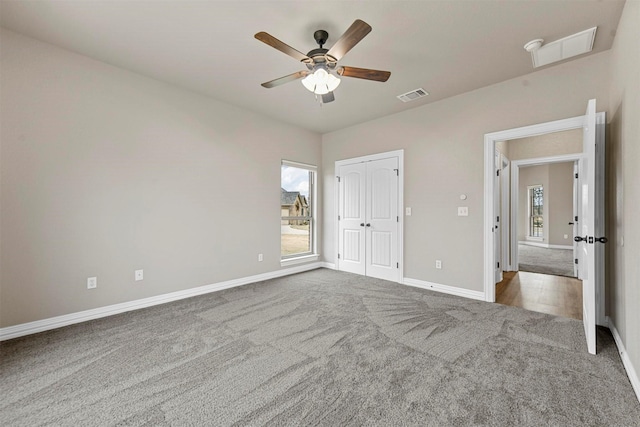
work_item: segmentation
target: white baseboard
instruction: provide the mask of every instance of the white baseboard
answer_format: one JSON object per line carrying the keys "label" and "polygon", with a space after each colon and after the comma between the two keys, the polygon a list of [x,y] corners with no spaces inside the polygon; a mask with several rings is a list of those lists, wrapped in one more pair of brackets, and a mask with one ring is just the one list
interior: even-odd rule
{"label": "white baseboard", "polygon": [[483,291],[474,291],[456,287],[429,282],[405,277],[402,283],[406,285],[439,292],[477,300],[485,301],[485,296]]}
{"label": "white baseboard", "polygon": [[231,280],[170,293],[123,303],[116,304],[69,314],[7,327],[0,329],[0,341],[6,340],[62,327],[126,312],[179,300],[248,284],[267,280],[323,267],[322,263],[317,262],[265,273]]}
{"label": "white baseboard", "polygon": [[336,265],[333,263],[325,262],[321,262],[321,267],[324,268],[335,270],[336,269]]}
{"label": "white baseboard", "polygon": [[571,250],[573,249],[573,245],[555,245],[551,244],[534,242],[530,241],[519,241],[518,243],[520,244],[537,247],[556,249],[562,249]]}
{"label": "white baseboard", "polygon": [[633,389],[639,402],[640,402],[640,378],[637,373],[630,360],[622,339],[617,330],[612,320],[607,316],[607,322],[614,338],[617,348],[626,371],[628,377],[631,383]]}

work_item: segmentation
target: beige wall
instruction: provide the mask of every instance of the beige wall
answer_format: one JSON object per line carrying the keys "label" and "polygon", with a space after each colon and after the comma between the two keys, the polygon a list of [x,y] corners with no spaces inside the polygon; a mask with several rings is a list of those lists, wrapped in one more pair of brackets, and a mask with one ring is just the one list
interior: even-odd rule
{"label": "beige wall", "polygon": [[[528,207],[528,199],[527,190],[528,186],[540,184],[544,189],[544,201],[543,212],[544,218],[543,239],[541,243],[556,246],[572,246],[573,229],[569,223],[573,215],[573,162],[564,162],[535,166],[519,167],[518,241],[527,241],[528,221],[527,217]],[[567,239],[563,238],[566,233]]]}
{"label": "beige wall", "polygon": [[[1,52],[2,91],[1,170],[1,282],[0,323],[1,327],[148,297],[280,269],[280,174],[281,158],[321,166],[321,140],[320,136],[211,99],[3,30]],[[86,290],[86,279],[97,275],[98,288]],[[134,282],[134,269],[144,269],[144,281]],[[264,262],[257,263],[257,253],[264,253]]]}
{"label": "beige wall", "polygon": [[607,287],[608,315],[619,332],[636,373],[640,375],[640,263],[638,257],[640,253],[640,224],[637,219],[640,208],[640,126],[640,30],[640,1],[628,0],[625,5],[611,52],[611,66],[608,145],[607,158],[607,189],[605,193],[607,206],[607,234],[610,242],[606,244],[607,270]]}
{"label": "beige wall", "polygon": [[[478,291],[483,291],[483,178],[483,139],[485,133],[583,115],[589,98],[597,98],[600,112],[608,107],[608,51],[464,94],[342,130],[323,135],[324,216],[323,253],[327,262],[334,262],[336,253],[335,204],[335,184],[334,161],[342,159],[399,149],[405,149],[405,206],[412,207],[412,216],[405,218],[404,249],[405,277]],[[469,206],[469,217],[457,217],[457,206]],[[437,270],[434,266],[436,258],[442,260],[444,268]],[[467,194],[467,200],[461,204],[459,194]]]}
{"label": "beige wall", "polygon": [[[581,153],[583,148],[582,129],[575,129],[566,131],[557,132],[531,137],[522,138],[506,141],[507,146],[505,155],[512,161],[569,154]],[[599,111],[604,107],[600,104]],[[577,115],[583,115],[583,112]]]}
{"label": "beige wall", "polygon": [[[573,162],[549,164],[549,180],[550,192],[548,197],[549,213],[549,245],[573,246],[573,226],[569,224],[572,220],[573,216]],[[563,238],[566,234],[567,238]]]}

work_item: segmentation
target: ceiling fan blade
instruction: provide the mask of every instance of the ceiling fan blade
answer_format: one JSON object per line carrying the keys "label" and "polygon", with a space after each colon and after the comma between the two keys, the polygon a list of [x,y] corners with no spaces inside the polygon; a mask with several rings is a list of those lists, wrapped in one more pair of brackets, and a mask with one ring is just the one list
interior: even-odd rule
{"label": "ceiling fan blade", "polygon": [[341,66],[336,71],[340,76],[357,78],[376,81],[382,82],[386,82],[390,77],[391,73],[387,71],[383,71],[345,66]]}
{"label": "ceiling fan blade", "polygon": [[372,30],[370,25],[361,20],[357,19],[346,31],[331,48],[326,54],[333,57],[337,60],[339,60],[358,43]]}
{"label": "ceiling fan blade", "polygon": [[272,88],[307,76],[310,72],[307,70],[303,70],[286,76],[263,83],[260,85],[266,88]]}
{"label": "ceiling fan blade", "polygon": [[332,92],[328,92],[327,94],[321,95],[322,99],[322,104],[331,102],[335,100],[334,93]]}
{"label": "ceiling fan blade", "polygon": [[260,41],[290,56],[299,61],[303,62],[312,60],[308,56],[284,43],[278,39],[265,32],[258,32],[254,37]]}

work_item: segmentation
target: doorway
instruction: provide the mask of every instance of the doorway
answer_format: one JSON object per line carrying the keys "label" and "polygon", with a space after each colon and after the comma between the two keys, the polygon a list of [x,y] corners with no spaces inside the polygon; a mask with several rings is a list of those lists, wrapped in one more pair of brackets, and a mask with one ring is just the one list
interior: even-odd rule
{"label": "doorway", "polygon": [[337,269],[340,270],[401,283],[403,275],[402,254],[403,241],[402,224],[403,150],[337,161],[335,167],[337,174],[337,210],[338,250]]}
{"label": "doorway", "polygon": [[501,223],[502,245],[496,247],[496,258],[503,260],[500,275],[496,282],[496,302],[540,312],[582,320],[582,283],[577,278],[577,254],[573,238],[577,223],[577,190],[575,168],[582,155],[582,129],[574,129],[504,141],[496,143],[496,151],[502,159],[501,180],[497,188],[501,202]]}
{"label": "doorway", "polygon": [[588,351],[594,355],[596,351],[596,324],[604,324],[604,249],[602,244],[608,240],[602,235],[604,228],[604,159],[605,141],[604,136],[605,114],[596,112],[596,99],[588,100],[585,115],[562,120],[485,134],[484,155],[485,172],[484,187],[484,197],[488,202],[484,204],[484,254],[485,258],[484,279],[485,301],[496,302],[496,270],[500,267],[496,261],[495,243],[496,217],[495,206],[496,189],[495,182],[495,155],[496,143],[500,141],[547,134],[565,130],[582,129],[583,137],[582,155],[579,161],[579,182],[581,198],[580,207],[580,235],[575,237],[580,246],[581,258],[584,262],[581,271],[583,306],[583,322]]}

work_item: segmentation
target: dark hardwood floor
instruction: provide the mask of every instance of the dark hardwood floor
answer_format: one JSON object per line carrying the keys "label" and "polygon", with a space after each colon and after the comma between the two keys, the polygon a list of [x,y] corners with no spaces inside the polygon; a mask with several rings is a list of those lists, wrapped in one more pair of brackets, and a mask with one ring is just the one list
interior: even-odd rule
{"label": "dark hardwood floor", "polygon": [[534,311],[567,317],[582,320],[582,282],[575,278],[526,272],[505,272],[502,281],[496,284],[496,302],[501,304],[519,307]]}

